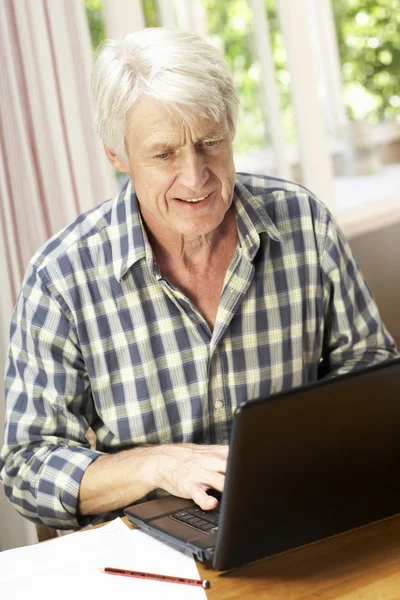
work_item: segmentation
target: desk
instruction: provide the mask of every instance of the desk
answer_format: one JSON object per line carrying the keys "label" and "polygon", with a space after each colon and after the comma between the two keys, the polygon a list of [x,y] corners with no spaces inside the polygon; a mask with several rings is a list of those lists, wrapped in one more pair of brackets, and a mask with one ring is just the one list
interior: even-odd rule
{"label": "desk", "polygon": [[[201,578],[210,580],[212,586],[207,592],[207,599],[212,600],[313,600],[398,600],[400,596],[400,515],[294,550],[227,572],[213,571],[209,565],[197,562]],[[125,523],[133,527],[125,518]]]}

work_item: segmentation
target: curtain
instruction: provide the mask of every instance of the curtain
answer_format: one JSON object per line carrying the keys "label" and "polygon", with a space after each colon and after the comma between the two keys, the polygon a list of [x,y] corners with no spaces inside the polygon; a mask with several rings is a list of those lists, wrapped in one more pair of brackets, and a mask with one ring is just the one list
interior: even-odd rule
{"label": "curtain", "polygon": [[[90,90],[90,77],[92,54],[89,34],[83,0],[2,0],[0,7],[0,214],[0,270],[2,286],[0,322],[0,365],[3,372],[8,342],[10,318],[28,261],[43,242],[72,221],[82,212],[116,194],[116,181],[94,129]],[[0,489],[0,509],[1,513],[0,550],[36,541],[35,531],[26,520],[20,518]],[[2,441],[4,413],[4,394],[2,385],[0,391],[0,445]]]}

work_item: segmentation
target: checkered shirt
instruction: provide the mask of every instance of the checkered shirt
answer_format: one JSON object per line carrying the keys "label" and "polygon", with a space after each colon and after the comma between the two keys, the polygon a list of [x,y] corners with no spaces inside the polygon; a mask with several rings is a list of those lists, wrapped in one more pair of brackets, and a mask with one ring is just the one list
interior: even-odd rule
{"label": "checkered shirt", "polygon": [[[146,444],[189,442],[201,444],[226,444],[229,440],[233,414],[238,404],[318,380],[323,365],[325,373],[340,374],[396,356],[395,344],[381,322],[375,302],[343,236],[326,207],[303,186],[278,179],[238,174],[233,200],[239,240],[225,278],[213,331],[191,301],[161,274],[142,224],[136,196],[129,182],[117,197],[86,213],[46,243],[31,260],[13,316],[6,379],[7,394],[5,440],[0,460],[1,477],[8,496],[23,515],[39,523],[59,528],[75,528],[103,517],[83,518],[76,515],[80,481],[87,466],[99,455]],[[90,448],[85,437],[89,425],[97,436],[96,450]]]}

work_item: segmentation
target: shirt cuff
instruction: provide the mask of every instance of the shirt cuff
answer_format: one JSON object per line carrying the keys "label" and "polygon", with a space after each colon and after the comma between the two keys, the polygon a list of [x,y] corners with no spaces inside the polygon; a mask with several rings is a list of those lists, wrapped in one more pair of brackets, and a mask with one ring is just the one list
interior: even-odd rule
{"label": "shirt cuff", "polygon": [[60,446],[51,453],[42,467],[37,493],[37,512],[39,519],[45,525],[59,529],[78,529],[92,522],[96,517],[78,516],[78,499],[81,480],[85,471],[90,464],[103,453],[81,447]]}

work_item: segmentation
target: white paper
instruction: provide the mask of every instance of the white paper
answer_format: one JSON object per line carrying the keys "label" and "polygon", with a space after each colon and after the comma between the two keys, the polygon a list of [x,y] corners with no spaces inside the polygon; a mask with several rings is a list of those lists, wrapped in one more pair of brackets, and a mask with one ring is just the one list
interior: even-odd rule
{"label": "white paper", "polygon": [[78,532],[47,542],[3,552],[0,552],[0,597],[9,600],[83,600],[113,598],[115,594],[124,594],[123,598],[148,599],[158,598],[180,600],[206,600],[204,588],[167,582],[159,582],[106,574],[101,572],[101,568],[112,567],[199,579],[199,574],[193,556],[184,553],[156,539],[137,529],[131,530],[118,518],[104,527],[83,532]]}

